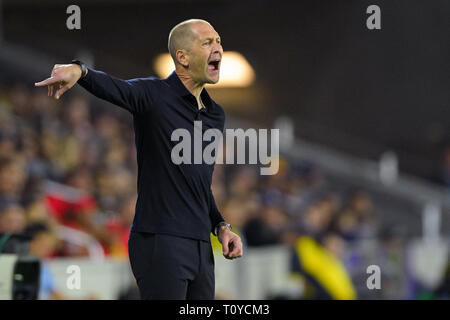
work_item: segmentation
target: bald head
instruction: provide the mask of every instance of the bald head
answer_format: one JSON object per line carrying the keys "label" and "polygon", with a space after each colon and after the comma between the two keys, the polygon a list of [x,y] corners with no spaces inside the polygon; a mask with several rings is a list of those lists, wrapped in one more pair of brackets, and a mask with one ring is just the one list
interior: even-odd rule
{"label": "bald head", "polygon": [[196,88],[200,88],[206,83],[218,83],[220,75],[220,65],[223,52],[220,36],[208,21],[198,19],[192,19],[181,22],[170,31],[168,42],[168,48],[173,60],[175,64],[175,71],[180,78],[195,84]]}
{"label": "bald head", "polygon": [[168,50],[174,61],[176,65],[178,62],[176,58],[176,51],[182,49],[189,50],[193,41],[194,41],[196,36],[194,31],[193,31],[192,27],[197,24],[202,24],[202,23],[210,25],[210,23],[204,20],[200,19],[189,19],[178,24],[172,29],[169,35],[168,44]]}

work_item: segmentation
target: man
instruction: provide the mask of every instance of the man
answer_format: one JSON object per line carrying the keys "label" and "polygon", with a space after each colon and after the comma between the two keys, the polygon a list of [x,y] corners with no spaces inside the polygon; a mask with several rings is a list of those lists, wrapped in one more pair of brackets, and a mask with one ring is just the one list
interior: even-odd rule
{"label": "man", "polygon": [[138,166],[138,198],[129,240],[129,253],[131,266],[139,287],[142,299],[214,299],[214,261],[210,241],[210,233],[217,235],[225,258],[232,259],[242,256],[243,252],[241,238],[231,231],[231,226],[226,223],[216,206],[211,190],[211,184],[214,164],[174,164],[171,159],[171,151],[176,142],[171,139],[173,131],[180,128],[188,130],[192,138],[194,130],[194,121],[202,121],[202,130],[215,127],[223,132],[225,116],[223,109],[212,100],[203,86],[207,83],[218,83],[220,66],[223,51],[219,35],[209,23],[203,20],[193,19],[182,22],[172,29],[169,36],[168,47],[177,69],[166,79],[144,78],[121,80],[110,76],[102,72],[87,68],[79,61],[64,65],[55,65],[49,78],[34,85],[39,86],[48,86],[48,95],[59,99],[62,94],[77,83],[96,96],[128,110],[133,116]]}

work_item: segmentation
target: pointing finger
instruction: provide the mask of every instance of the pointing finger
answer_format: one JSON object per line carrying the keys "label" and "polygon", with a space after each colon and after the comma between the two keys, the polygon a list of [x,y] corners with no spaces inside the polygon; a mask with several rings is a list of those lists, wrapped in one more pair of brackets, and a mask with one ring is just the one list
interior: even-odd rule
{"label": "pointing finger", "polygon": [[58,79],[57,78],[52,76],[52,77],[46,79],[40,82],[36,83],[35,82],[35,86],[40,87],[57,83],[60,80]]}

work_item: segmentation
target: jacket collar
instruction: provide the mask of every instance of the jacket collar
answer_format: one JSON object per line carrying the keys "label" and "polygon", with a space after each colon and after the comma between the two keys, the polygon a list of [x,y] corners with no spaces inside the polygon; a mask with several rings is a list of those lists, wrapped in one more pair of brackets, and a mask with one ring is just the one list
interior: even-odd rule
{"label": "jacket collar", "polygon": [[[182,97],[186,97],[191,100],[196,101],[195,98],[185,86],[178,76],[174,70],[171,75],[167,78],[166,79],[167,83],[173,88],[178,95]],[[207,109],[208,109],[213,106],[213,101],[204,87],[200,95],[200,96]]]}

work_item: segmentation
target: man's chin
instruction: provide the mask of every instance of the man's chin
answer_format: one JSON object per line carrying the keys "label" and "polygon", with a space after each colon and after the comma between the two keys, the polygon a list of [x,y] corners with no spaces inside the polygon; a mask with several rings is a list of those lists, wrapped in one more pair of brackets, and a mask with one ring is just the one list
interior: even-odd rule
{"label": "man's chin", "polygon": [[215,78],[208,78],[208,82],[206,83],[211,84],[217,84],[219,81],[219,77]]}

